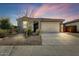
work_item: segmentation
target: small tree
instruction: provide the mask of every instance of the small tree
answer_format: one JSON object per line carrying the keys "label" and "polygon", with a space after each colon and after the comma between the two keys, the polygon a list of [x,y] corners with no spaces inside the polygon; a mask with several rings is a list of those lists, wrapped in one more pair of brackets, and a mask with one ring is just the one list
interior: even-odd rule
{"label": "small tree", "polygon": [[10,29],[11,28],[11,24],[10,23],[9,18],[1,18],[0,21],[0,25],[1,29]]}
{"label": "small tree", "polygon": [[11,28],[11,24],[10,23],[9,18],[0,18],[0,38],[6,37],[9,33],[9,29]]}

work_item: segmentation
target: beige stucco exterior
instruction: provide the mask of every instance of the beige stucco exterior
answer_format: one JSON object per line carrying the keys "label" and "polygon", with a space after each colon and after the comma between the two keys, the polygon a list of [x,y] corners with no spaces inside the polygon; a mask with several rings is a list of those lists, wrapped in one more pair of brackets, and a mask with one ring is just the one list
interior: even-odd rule
{"label": "beige stucco exterior", "polygon": [[17,21],[19,32],[23,32],[23,21],[20,19],[18,20]]}
{"label": "beige stucco exterior", "polygon": [[[61,30],[60,26],[61,28],[60,22],[40,22],[39,20],[39,28],[40,32],[60,32],[60,28]],[[28,27],[32,29],[33,32],[33,21],[29,21],[28,26],[26,25]],[[23,24],[24,23],[20,24],[20,28],[21,32],[26,28],[23,28]]]}
{"label": "beige stucco exterior", "polygon": [[[43,19],[43,22],[41,18],[30,18],[25,17],[21,18],[17,20],[18,24],[18,25],[20,32],[24,32],[22,31],[27,28],[31,28],[33,32],[34,28],[33,30],[34,26],[33,28],[34,22],[38,22],[38,30],[41,32],[60,32],[61,30],[61,25],[62,21],[58,21],[61,19],[50,19],[52,20],[48,19]],[[28,22],[27,25],[23,24],[24,21],[24,23]],[[56,22],[56,20],[57,20],[57,21]],[[26,26],[26,27],[25,28],[25,26]]]}

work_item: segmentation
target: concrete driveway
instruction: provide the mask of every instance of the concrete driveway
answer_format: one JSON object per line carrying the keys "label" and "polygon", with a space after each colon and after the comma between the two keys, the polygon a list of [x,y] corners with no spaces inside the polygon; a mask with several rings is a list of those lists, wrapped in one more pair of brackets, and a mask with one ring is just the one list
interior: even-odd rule
{"label": "concrete driveway", "polygon": [[42,33],[41,36],[42,41],[42,45],[79,45],[79,33]]}

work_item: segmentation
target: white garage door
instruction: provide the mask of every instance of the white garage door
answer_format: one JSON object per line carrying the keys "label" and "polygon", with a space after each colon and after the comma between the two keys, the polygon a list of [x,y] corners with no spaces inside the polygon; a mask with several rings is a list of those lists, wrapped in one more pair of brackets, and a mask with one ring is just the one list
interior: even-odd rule
{"label": "white garage door", "polygon": [[60,32],[60,22],[41,22],[41,32]]}

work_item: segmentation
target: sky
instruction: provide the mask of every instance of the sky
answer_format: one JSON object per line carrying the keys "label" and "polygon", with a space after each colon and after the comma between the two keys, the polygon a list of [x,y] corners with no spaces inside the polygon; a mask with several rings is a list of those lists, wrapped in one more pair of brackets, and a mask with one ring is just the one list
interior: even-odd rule
{"label": "sky", "polygon": [[77,3],[68,3],[70,4],[64,3],[58,3],[60,4],[56,3],[25,3],[21,4],[21,3],[16,4],[12,4],[6,3],[8,4],[0,4],[0,17],[9,17],[12,24],[17,25],[17,23],[16,19],[20,18],[21,17],[26,15],[26,16],[34,18],[45,18],[60,19],[65,19],[65,22],[70,21],[77,19],[79,19],[79,4]]}

